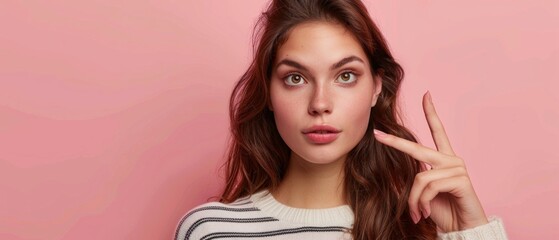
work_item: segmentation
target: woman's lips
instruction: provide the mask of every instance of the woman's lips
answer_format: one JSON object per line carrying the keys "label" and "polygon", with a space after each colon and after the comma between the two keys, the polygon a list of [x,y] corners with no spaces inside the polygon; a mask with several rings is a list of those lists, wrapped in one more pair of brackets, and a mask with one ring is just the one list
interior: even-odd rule
{"label": "woman's lips", "polygon": [[338,135],[339,137],[339,132],[310,132],[304,134],[309,141],[316,144],[326,144],[332,142],[337,139]]}
{"label": "woman's lips", "polygon": [[327,124],[324,124],[320,125],[314,125],[310,127],[303,130],[302,132],[305,136],[311,143],[320,144],[326,144],[332,142],[337,139],[341,131],[341,130]]}

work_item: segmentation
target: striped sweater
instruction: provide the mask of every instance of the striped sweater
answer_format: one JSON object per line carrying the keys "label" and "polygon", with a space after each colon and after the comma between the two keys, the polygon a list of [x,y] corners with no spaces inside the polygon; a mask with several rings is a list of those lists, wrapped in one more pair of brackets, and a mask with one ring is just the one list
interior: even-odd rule
{"label": "striped sweater", "polygon": [[[268,191],[264,190],[247,197],[241,198],[232,203],[227,204],[216,202],[209,202],[196,207],[183,216],[176,229],[175,240],[203,240],[218,239],[222,240],[237,239],[261,239],[272,240],[295,239],[321,239],[325,240],[352,239],[348,231],[352,225],[354,216],[351,208],[347,205],[332,208],[320,209],[310,209],[294,208],[284,205],[276,200]],[[489,223],[472,229],[449,233],[438,233],[438,239],[445,240],[463,239],[468,240],[507,240],[503,224],[500,218],[491,215]]]}

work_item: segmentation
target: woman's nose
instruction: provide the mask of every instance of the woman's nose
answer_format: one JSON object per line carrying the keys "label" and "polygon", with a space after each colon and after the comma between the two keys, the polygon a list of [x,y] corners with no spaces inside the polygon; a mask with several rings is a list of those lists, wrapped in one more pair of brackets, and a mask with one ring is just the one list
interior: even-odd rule
{"label": "woman's nose", "polygon": [[332,106],[331,99],[332,99],[327,89],[323,86],[317,86],[314,90],[310,100],[308,111],[310,115],[321,115],[327,113],[331,113],[332,111]]}

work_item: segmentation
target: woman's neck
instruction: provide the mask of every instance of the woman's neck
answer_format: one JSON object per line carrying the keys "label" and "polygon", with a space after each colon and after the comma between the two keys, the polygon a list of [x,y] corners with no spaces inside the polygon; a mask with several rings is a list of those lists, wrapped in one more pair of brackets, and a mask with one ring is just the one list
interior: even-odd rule
{"label": "woman's neck", "polygon": [[272,195],[281,203],[288,206],[296,208],[306,208],[310,209],[327,208],[335,207],[347,204],[344,192],[344,175],[343,166],[346,156],[331,163],[325,164],[315,164],[302,159],[295,154],[292,154],[286,174],[277,189],[272,192]]}

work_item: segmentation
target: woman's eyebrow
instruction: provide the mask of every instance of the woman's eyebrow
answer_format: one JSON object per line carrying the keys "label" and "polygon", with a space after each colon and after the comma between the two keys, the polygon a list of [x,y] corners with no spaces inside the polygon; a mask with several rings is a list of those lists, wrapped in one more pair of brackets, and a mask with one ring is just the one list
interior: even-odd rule
{"label": "woman's eyebrow", "polygon": [[330,67],[330,70],[334,70],[341,67],[342,66],[353,61],[358,61],[364,64],[364,61],[360,58],[356,56],[353,55],[345,58],[344,58],[338,62],[334,64]]}
{"label": "woman's eyebrow", "polygon": [[[364,61],[360,58],[356,56],[352,55],[353,56],[346,57],[335,63],[330,67],[330,70],[334,70],[341,67],[342,66],[353,61],[358,61],[362,63],[364,63]],[[301,64],[293,60],[287,59],[288,58],[281,60],[278,64],[277,63],[275,68],[277,69],[282,64],[294,67],[308,72],[307,68]]]}

